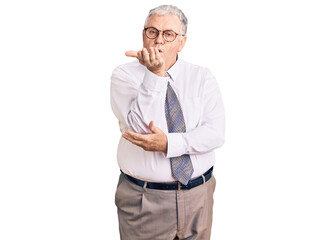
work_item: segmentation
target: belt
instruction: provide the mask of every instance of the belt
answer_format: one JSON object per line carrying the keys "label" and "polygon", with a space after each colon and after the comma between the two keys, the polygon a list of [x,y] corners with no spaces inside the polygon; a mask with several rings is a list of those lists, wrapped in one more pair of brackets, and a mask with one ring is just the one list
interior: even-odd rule
{"label": "belt", "polygon": [[147,182],[130,176],[124,173],[123,173],[127,178],[128,180],[137,185],[143,187],[146,183],[146,188],[152,189],[163,190],[184,190],[191,189],[200,185],[206,182],[211,178],[213,170],[212,166],[210,169],[199,177],[196,178],[189,181],[187,185],[184,185],[179,182],[160,183],[156,182]]}

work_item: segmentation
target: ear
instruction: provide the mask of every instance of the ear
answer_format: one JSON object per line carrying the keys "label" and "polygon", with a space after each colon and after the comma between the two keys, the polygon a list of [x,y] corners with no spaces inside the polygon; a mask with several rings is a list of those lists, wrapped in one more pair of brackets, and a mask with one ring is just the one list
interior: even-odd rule
{"label": "ear", "polygon": [[144,42],[145,36],[145,30],[143,28],[142,32],[142,36]]}
{"label": "ear", "polygon": [[182,50],[187,40],[187,36],[185,36],[187,35],[183,36],[180,42],[180,45],[178,51],[179,52]]}

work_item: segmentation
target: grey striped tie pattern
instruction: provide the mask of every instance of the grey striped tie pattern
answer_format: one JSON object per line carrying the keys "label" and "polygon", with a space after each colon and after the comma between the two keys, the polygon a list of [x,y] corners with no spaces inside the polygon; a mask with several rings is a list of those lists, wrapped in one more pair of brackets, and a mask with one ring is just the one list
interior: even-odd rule
{"label": "grey striped tie pattern", "polygon": [[[165,112],[167,123],[169,133],[182,132],[186,132],[186,128],[183,113],[179,102],[176,95],[169,82],[168,83],[165,104]],[[174,157],[170,158],[171,168],[173,177],[183,184],[187,185],[194,171],[190,157],[187,153],[183,155],[178,157]]]}

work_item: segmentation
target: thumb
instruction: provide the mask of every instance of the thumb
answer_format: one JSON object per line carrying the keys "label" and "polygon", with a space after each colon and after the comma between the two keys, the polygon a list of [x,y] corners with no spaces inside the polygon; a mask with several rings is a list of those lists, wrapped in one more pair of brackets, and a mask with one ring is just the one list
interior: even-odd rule
{"label": "thumb", "polygon": [[151,121],[149,124],[149,128],[152,132],[153,133],[157,133],[158,132],[158,128],[155,126],[154,125],[154,121]]}
{"label": "thumb", "polygon": [[136,57],[137,59],[137,51],[132,50],[130,51],[126,51],[125,54],[126,56],[131,57]]}

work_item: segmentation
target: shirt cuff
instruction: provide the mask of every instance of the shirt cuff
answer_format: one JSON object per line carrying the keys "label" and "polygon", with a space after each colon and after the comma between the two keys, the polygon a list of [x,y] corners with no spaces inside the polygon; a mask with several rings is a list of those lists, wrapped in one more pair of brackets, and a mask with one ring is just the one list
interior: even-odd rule
{"label": "shirt cuff", "polygon": [[181,156],[181,155],[185,154],[186,150],[184,144],[183,137],[182,133],[168,133],[167,136],[168,144],[167,153],[166,157],[168,158]]}
{"label": "shirt cuff", "polygon": [[146,69],[144,77],[143,84],[144,88],[145,88],[152,91],[164,91],[167,89],[167,85],[169,78],[170,77],[161,77],[151,72],[147,69]]}

